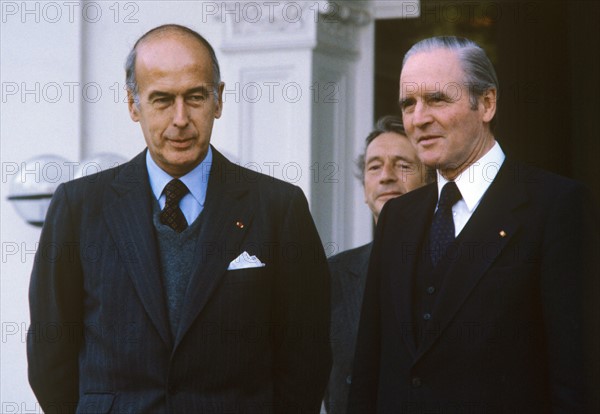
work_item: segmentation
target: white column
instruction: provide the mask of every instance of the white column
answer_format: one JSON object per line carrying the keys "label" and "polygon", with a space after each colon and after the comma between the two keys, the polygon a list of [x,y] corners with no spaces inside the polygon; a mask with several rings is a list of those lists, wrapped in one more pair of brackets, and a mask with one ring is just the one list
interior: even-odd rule
{"label": "white column", "polygon": [[[363,4],[356,2],[351,9],[341,3],[285,1],[268,3],[238,2],[220,10],[218,18],[225,24],[222,45],[225,88],[225,103],[221,131],[223,136],[214,137],[212,142],[243,165],[299,185],[308,197],[313,216],[329,255],[352,246],[362,239],[368,241],[371,236],[369,214],[355,205],[362,202],[362,190],[354,175],[353,162],[356,156],[357,139],[355,125],[358,109],[372,113],[372,102],[367,102],[368,108],[356,108],[355,99],[357,86],[356,65],[360,57],[359,48],[360,33],[369,21],[369,15]],[[356,234],[355,223],[364,229],[364,235]]]}

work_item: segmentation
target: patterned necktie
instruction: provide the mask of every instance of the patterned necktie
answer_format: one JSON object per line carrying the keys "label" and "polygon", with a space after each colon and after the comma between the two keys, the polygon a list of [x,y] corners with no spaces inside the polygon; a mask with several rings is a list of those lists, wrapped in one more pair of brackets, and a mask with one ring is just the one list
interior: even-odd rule
{"label": "patterned necktie", "polygon": [[455,240],[455,230],[452,212],[452,206],[462,198],[461,194],[455,182],[451,181],[444,185],[441,192],[437,210],[433,218],[430,230],[430,252],[433,265],[436,266],[445,253],[448,245]]}
{"label": "patterned necktie", "polygon": [[160,219],[161,223],[170,227],[178,233],[180,233],[188,227],[188,224],[184,215],[179,206],[180,201],[189,191],[186,185],[178,179],[173,179],[165,186],[164,191],[166,198],[166,203],[164,208],[160,214]]}

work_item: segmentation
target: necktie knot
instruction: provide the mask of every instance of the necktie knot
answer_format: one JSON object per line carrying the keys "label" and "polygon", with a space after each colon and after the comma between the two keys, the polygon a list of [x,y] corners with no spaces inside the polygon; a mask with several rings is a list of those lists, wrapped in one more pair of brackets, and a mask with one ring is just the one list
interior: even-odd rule
{"label": "necktie knot", "polygon": [[450,181],[444,185],[441,192],[438,204],[438,209],[443,210],[451,209],[454,204],[462,198],[460,191],[454,181]]}
{"label": "necktie knot", "polygon": [[165,186],[164,191],[166,199],[165,208],[161,211],[160,218],[161,222],[179,233],[186,229],[188,225],[187,221],[179,206],[179,202],[189,191],[186,185],[178,179],[173,179]]}
{"label": "necktie knot", "polygon": [[189,191],[187,187],[183,182],[178,179],[173,179],[166,185],[164,190],[167,202],[168,203],[174,203],[178,204],[179,202]]}

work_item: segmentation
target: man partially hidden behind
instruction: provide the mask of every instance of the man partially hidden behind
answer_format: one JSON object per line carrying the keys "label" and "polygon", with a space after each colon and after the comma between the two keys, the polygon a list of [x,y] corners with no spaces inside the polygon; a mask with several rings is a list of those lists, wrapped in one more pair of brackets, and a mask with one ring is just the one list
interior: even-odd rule
{"label": "man partially hidden behind", "polygon": [[[309,212],[306,200],[300,188],[234,165],[209,144],[214,120],[221,116],[223,87],[215,53],[207,41],[192,29],[170,24],[149,31],[138,40],[126,61],[130,117],[140,124],[148,149],[120,167],[62,185],[56,190],[43,229],[30,284],[31,331],[28,337],[29,380],[44,412],[111,413],[318,413],[330,368],[329,332],[329,275],[322,245]],[[43,252],[55,247],[65,254],[49,257]],[[45,331],[58,328],[63,335],[49,337]]]}
{"label": "man partially hidden behind", "polygon": [[[325,406],[329,414],[345,413],[346,409],[348,392],[352,378],[352,366],[359,318],[372,243],[342,252],[329,259],[332,285],[332,297],[331,340],[333,364],[325,399]],[[417,157],[416,150],[406,136],[401,119],[395,116],[385,116],[378,120],[374,130],[366,137],[365,152],[358,157],[357,164],[364,190],[365,202],[369,207],[376,223],[383,205],[390,199],[397,197],[422,186],[432,178],[431,170],[424,167]]]}
{"label": "man partially hidden behind", "polygon": [[435,37],[417,43],[405,54],[400,79],[400,104],[405,128],[423,163],[437,169],[437,184],[428,185],[387,203],[380,214],[371,256],[356,349],[354,371],[348,406],[348,413],[585,413],[583,286],[588,277],[598,277],[598,260],[590,254],[598,245],[598,227],[586,189],[575,181],[515,162],[505,155],[494,135],[493,126],[498,100],[498,84],[495,71],[484,51],[471,40],[453,37]]}

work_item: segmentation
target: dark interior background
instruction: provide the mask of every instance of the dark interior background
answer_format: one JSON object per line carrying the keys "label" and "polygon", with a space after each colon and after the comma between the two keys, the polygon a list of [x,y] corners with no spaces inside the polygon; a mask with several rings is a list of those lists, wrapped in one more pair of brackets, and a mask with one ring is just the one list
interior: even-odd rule
{"label": "dark interior background", "polygon": [[[586,182],[595,196],[596,212],[600,203],[600,187],[597,182],[600,175],[600,135],[598,124],[600,117],[600,0],[498,1],[445,1],[421,0],[421,14],[420,18],[381,20],[376,21],[375,103],[374,120],[386,114],[398,114],[398,83],[402,57],[413,43],[423,38],[436,35],[457,35],[473,39],[486,49],[497,70],[500,86],[500,94],[496,137],[507,155],[551,171]],[[593,379],[594,412],[600,412],[600,308],[598,296],[600,281],[595,279],[590,287],[590,302],[587,309],[589,332],[591,331],[589,372]]]}

